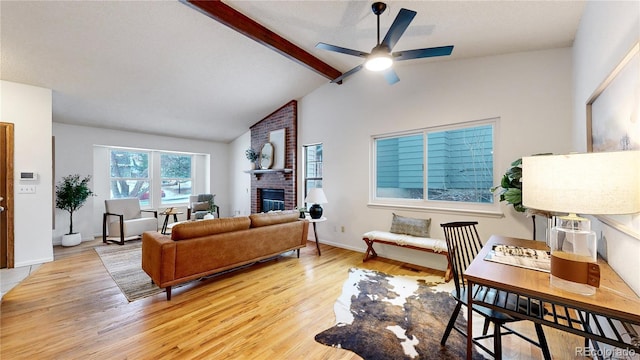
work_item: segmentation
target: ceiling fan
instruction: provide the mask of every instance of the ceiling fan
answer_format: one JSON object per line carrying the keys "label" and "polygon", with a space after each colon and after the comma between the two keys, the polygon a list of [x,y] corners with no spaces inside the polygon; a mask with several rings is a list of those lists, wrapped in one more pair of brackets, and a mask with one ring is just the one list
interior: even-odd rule
{"label": "ceiling fan", "polygon": [[364,58],[365,62],[346,72],[339,77],[330,81],[333,83],[341,83],[342,80],[360,70],[364,67],[368,70],[382,72],[387,82],[391,85],[399,81],[399,79],[392,67],[393,62],[422,58],[441,56],[447,56],[451,54],[454,45],[393,52],[391,52],[396,44],[407,28],[417,13],[402,7],[382,42],[380,42],[380,16],[386,9],[386,4],[381,2],[375,2],[372,6],[372,11],[377,17],[377,44],[369,53],[328,44],[321,42],[316,45],[316,48],[327,50]]}

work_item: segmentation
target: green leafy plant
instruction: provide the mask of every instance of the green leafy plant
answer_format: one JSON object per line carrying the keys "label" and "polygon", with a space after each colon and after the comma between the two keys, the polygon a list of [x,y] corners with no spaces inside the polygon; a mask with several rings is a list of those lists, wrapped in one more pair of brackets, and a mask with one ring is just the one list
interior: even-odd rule
{"label": "green leafy plant", "polygon": [[524,212],[527,210],[522,203],[522,185],[521,181],[522,175],[522,159],[520,158],[511,163],[511,166],[502,177],[500,185],[491,188],[492,193],[498,193],[500,202],[504,201],[512,205],[517,212]]}
{"label": "green leafy plant", "polygon": [[246,157],[249,161],[254,162],[258,159],[259,155],[254,149],[250,148],[245,151],[245,153]]}
{"label": "green leafy plant", "polygon": [[68,211],[70,215],[70,221],[69,234],[73,234],[73,213],[82,207],[85,203],[89,196],[93,196],[93,193],[88,186],[91,176],[89,175],[81,179],[79,174],[65,176],[56,186],[56,208]]}
{"label": "green leafy plant", "polygon": [[301,219],[305,218],[306,214],[307,210],[308,211],[306,207],[304,206],[298,206],[294,208],[299,212],[299,215]]}
{"label": "green leafy plant", "polygon": [[215,213],[217,210],[218,206],[215,204],[214,199],[215,196],[208,200],[209,208],[208,212],[212,214]]}

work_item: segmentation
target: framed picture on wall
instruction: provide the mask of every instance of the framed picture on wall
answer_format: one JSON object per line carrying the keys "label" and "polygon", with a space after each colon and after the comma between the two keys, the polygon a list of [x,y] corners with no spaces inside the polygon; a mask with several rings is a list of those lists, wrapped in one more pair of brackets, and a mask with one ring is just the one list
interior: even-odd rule
{"label": "framed picture on wall", "polygon": [[[586,104],[587,122],[587,151],[592,152],[602,152],[636,150],[640,150],[640,42],[635,44],[608,76],[596,90]],[[622,215],[596,216],[599,220],[624,233],[640,240],[640,214],[633,215]]]}
{"label": "framed picture on wall", "polygon": [[640,43],[636,43],[611,73],[596,90],[587,103],[587,151],[592,152],[597,152],[631,150],[640,150]]}

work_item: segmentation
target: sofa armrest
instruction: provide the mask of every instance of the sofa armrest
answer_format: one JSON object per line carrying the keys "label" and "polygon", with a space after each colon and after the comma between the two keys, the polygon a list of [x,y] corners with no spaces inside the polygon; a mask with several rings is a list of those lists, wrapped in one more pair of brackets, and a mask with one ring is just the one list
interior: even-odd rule
{"label": "sofa armrest", "polygon": [[[118,217],[119,224],[120,228],[120,239],[124,238],[123,221],[124,216],[125,215],[106,212],[103,215],[103,243],[107,243],[107,225],[108,219],[110,216],[114,216]],[[113,236],[112,234],[109,235]]]}
{"label": "sofa armrest", "polygon": [[174,280],[175,276],[176,246],[175,242],[168,236],[153,231],[148,231],[143,233],[142,240],[142,269],[150,276],[154,283],[160,287],[165,287],[165,284]]}

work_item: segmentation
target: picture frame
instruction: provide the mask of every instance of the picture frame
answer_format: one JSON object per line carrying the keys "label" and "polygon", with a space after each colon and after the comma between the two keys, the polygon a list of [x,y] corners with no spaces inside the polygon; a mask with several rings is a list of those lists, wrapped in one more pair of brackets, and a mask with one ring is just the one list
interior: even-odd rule
{"label": "picture frame", "polygon": [[269,142],[273,145],[274,149],[274,154],[273,169],[281,169],[285,168],[285,149],[286,151],[285,142],[285,128],[271,131],[269,135]]}
{"label": "picture frame", "polygon": [[269,169],[272,167],[274,158],[274,150],[273,146],[270,142],[266,142],[262,147],[260,153],[260,163],[261,169]]}
{"label": "picture frame", "polygon": [[[601,152],[635,150],[640,150],[640,42],[636,42],[612,71],[596,89],[586,104],[587,126],[587,152]],[[640,214],[630,215],[602,215],[596,216],[600,221],[625,234],[640,240]]]}
{"label": "picture frame", "polygon": [[594,92],[587,102],[586,106],[587,122],[587,152],[598,152],[632,150],[640,150],[640,42],[636,42],[620,62]]}

